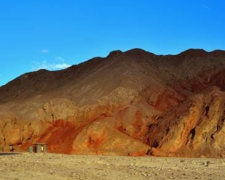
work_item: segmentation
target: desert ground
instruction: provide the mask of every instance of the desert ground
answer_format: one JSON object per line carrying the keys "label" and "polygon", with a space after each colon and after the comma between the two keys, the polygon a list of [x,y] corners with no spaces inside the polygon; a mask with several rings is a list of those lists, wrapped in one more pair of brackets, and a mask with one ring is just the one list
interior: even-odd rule
{"label": "desert ground", "polygon": [[0,180],[34,180],[38,179],[53,180],[69,179],[96,180],[123,180],[127,179],[132,180],[138,180],[157,179],[161,180],[166,179],[192,179],[225,180],[225,159],[211,159],[201,158],[197,159],[177,158],[141,157],[99,156],[68,155],[52,154],[31,154],[25,153],[23,154],[0,154]]}

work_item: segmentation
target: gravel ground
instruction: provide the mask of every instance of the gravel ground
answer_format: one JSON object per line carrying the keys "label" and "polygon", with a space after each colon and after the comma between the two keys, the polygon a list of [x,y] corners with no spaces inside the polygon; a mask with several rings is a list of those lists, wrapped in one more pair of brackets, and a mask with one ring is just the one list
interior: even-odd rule
{"label": "gravel ground", "polygon": [[203,158],[199,159],[173,158],[142,157],[94,156],[67,155],[51,154],[32,154],[24,153],[26,154],[10,155],[6,155],[0,154],[0,180],[43,180],[68,180],[74,180],[78,179],[85,180],[123,180],[127,179],[132,180],[146,180],[153,179],[159,180],[176,179],[178,180],[185,179],[225,180],[225,159],[207,159]]}

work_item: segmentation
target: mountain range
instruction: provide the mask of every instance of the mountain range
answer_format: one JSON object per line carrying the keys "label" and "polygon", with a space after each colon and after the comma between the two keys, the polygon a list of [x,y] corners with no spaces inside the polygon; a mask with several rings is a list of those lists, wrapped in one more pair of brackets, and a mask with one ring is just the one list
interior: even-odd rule
{"label": "mountain range", "polygon": [[64,70],[56,71],[41,70],[24,74],[0,88],[0,150],[7,152],[9,145],[13,145],[16,151],[26,151],[29,146],[37,142],[47,143],[49,152],[72,154],[92,154],[140,156],[144,155],[163,156],[200,157],[225,157],[225,51],[219,50],[210,52],[200,49],[191,49],[176,55],[158,55],[139,49],[133,49],[125,52],[119,51],[113,51],[105,58],[97,57],[80,64],[72,66]]}

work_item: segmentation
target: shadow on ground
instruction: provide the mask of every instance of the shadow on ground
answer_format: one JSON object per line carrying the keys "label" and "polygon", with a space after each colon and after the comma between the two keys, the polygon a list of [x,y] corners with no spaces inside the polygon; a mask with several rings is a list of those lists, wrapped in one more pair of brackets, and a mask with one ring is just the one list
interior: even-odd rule
{"label": "shadow on ground", "polygon": [[19,155],[21,153],[0,153],[0,156],[5,155]]}

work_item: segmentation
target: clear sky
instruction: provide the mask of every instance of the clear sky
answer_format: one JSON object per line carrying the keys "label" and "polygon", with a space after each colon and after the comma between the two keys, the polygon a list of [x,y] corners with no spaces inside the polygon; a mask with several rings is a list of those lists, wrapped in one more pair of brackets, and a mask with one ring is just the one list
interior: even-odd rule
{"label": "clear sky", "polygon": [[208,51],[219,49],[225,50],[225,0],[4,0],[0,0],[0,86],[22,74],[28,72],[43,68],[54,70],[67,67],[73,64],[77,64],[96,56],[106,56],[110,51],[119,49],[123,51],[135,48],[141,48],[157,54],[176,54],[184,50],[191,48],[202,48]]}

